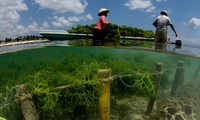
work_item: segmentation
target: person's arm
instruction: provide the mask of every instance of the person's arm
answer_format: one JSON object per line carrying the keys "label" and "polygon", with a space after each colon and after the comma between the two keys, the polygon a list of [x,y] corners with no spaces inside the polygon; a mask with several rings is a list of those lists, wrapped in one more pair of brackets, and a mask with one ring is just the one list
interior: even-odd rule
{"label": "person's arm", "polygon": [[105,16],[101,16],[101,20],[103,23],[103,24],[107,25],[105,24],[110,24],[110,22],[107,22],[107,21]]}
{"label": "person's arm", "polygon": [[171,29],[174,31],[176,38],[178,36],[176,31],[173,25],[171,23],[170,25]]}
{"label": "person's arm", "polygon": [[157,27],[157,21],[156,19],[153,23],[154,27]]}

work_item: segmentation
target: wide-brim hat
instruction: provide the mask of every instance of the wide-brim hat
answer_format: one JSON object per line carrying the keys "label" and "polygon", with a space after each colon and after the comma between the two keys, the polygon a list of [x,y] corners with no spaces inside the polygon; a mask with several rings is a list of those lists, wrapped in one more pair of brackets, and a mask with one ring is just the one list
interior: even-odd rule
{"label": "wide-brim hat", "polygon": [[160,14],[164,14],[164,15],[168,16],[168,14],[166,10],[162,10],[160,13]]}
{"label": "wide-brim hat", "polygon": [[108,13],[109,11],[109,10],[105,8],[100,8],[102,9],[99,9],[98,15],[102,14],[103,13]]}

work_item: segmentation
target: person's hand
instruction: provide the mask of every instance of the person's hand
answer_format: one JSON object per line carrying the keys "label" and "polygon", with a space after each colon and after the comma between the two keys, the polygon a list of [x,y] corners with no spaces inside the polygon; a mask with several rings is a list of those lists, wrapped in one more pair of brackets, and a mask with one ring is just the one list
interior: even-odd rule
{"label": "person's hand", "polygon": [[177,33],[175,33],[175,37],[178,37]]}

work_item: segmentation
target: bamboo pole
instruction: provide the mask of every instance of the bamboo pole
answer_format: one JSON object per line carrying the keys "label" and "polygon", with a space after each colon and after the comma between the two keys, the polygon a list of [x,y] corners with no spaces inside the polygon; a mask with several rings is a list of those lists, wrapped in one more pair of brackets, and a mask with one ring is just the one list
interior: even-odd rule
{"label": "bamboo pole", "polygon": [[177,67],[174,79],[173,85],[171,91],[171,96],[174,96],[176,92],[176,91],[178,88],[180,86],[184,84],[184,62],[182,61],[178,61],[177,63]]}
{"label": "bamboo pole", "polygon": [[150,96],[149,99],[147,108],[145,112],[146,115],[150,115],[153,109],[153,108],[157,94],[158,89],[160,84],[162,74],[163,64],[162,63],[158,63],[156,64],[156,68],[155,73],[156,71],[155,78],[155,95],[154,96]]}
{"label": "bamboo pole", "polygon": [[99,114],[100,120],[110,120],[110,84],[109,80],[106,80],[107,77],[108,79],[111,75],[111,69],[101,69],[103,70],[98,70],[98,75],[101,79],[102,80],[101,84],[100,88],[101,86],[101,90],[99,98],[99,109],[100,113]]}

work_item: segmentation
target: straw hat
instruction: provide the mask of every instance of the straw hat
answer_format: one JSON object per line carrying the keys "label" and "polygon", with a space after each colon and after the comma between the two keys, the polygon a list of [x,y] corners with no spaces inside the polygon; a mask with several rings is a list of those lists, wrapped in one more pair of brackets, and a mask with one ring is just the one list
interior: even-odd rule
{"label": "straw hat", "polygon": [[163,10],[159,13],[167,16],[168,16],[168,14],[166,10]]}
{"label": "straw hat", "polygon": [[105,8],[100,8],[102,9],[99,9],[98,15],[102,14],[103,12],[108,13],[109,11],[109,10]]}

